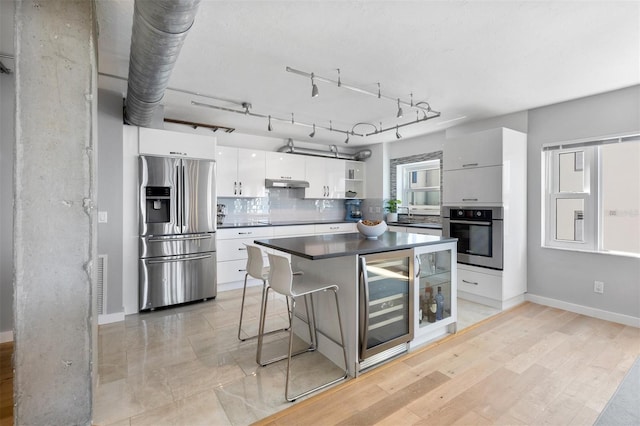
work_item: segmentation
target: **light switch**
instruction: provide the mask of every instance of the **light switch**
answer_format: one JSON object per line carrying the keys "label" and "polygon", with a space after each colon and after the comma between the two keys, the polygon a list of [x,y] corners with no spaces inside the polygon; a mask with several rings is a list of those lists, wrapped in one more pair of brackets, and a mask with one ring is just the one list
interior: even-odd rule
{"label": "light switch", "polygon": [[108,219],[107,211],[99,211],[98,214],[98,223],[107,223]]}

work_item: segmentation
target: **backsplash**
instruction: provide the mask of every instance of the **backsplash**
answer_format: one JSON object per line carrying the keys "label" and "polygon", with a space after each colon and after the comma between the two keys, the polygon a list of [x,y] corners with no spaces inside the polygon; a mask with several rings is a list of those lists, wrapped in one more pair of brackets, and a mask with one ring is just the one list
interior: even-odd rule
{"label": "backsplash", "polygon": [[223,223],[245,222],[265,220],[274,222],[285,221],[295,222],[304,220],[319,221],[343,220],[346,213],[343,200],[323,199],[304,199],[304,189],[270,188],[268,197],[260,198],[218,198],[217,203],[226,205],[226,216]]}

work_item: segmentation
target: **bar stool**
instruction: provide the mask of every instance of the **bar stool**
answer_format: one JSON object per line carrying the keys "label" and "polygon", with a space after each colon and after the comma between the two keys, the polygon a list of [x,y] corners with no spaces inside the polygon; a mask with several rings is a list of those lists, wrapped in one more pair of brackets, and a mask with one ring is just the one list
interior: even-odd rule
{"label": "bar stool", "polygon": [[[262,251],[259,247],[252,245],[244,244],[247,250],[248,257],[247,258],[246,271],[243,290],[239,325],[238,330],[238,339],[244,341],[258,337],[257,334],[253,336],[243,338],[241,337],[245,298],[247,286],[247,280],[249,276],[255,279],[262,280],[263,286],[261,304],[261,316],[264,304],[265,306],[267,297],[266,290],[268,287],[268,281],[269,267],[264,265]],[[277,332],[286,331],[288,328],[281,328],[265,333],[269,334]],[[289,304],[287,298],[287,309],[289,312]]]}
{"label": "bar stool", "polygon": [[[263,306],[258,337],[258,344],[256,360],[262,366],[287,358],[286,382],[285,387],[285,398],[290,402],[343,380],[348,377],[347,366],[347,358],[337,292],[338,286],[334,284],[326,284],[304,280],[304,274],[293,274],[291,264],[286,257],[269,253],[268,256],[270,265],[269,284],[266,288],[265,295],[271,289],[291,299],[289,331],[289,346],[287,355],[267,361],[261,361],[265,319],[266,315],[266,302]],[[313,305],[313,293],[329,290],[334,292],[340,337],[340,343],[342,347],[345,367],[343,375],[336,379],[291,397],[289,395],[289,385],[291,358],[296,355],[317,349],[317,334],[315,312]],[[306,349],[293,353],[293,319],[295,311],[296,297],[304,296],[311,343]],[[309,316],[309,307],[312,311]]]}

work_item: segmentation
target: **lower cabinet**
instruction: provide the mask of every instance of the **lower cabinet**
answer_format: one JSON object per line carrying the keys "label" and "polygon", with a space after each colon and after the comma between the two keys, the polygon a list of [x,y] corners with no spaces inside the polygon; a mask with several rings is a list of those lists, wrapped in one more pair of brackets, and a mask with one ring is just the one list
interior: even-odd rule
{"label": "lower cabinet", "polygon": [[414,271],[415,275],[414,310],[414,338],[410,344],[411,349],[446,334],[456,332],[457,314],[457,268],[456,241],[432,246],[419,247],[414,249]]}
{"label": "lower cabinet", "polygon": [[246,271],[247,254],[245,244],[252,244],[255,239],[264,238],[271,238],[273,233],[273,228],[269,227],[257,227],[253,228],[218,229],[217,233],[217,277],[218,285],[238,281],[243,281]]}

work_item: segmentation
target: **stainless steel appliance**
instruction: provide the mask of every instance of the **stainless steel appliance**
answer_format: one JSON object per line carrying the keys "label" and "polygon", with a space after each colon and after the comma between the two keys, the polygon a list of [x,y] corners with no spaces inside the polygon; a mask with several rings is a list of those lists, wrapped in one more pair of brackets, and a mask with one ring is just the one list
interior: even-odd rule
{"label": "stainless steel appliance", "polygon": [[167,157],[139,156],[140,201],[139,290],[139,309],[146,310],[196,300],[216,297],[216,222],[215,161]]}
{"label": "stainless steel appliance", "polygon": [[413,250],[401,250],[392,252],[360,256],[360,305],[359,309],[360,341],[360,368],[362,369],[395,355],[406,351],[406,344],[413,339],[413,270]]}
{"label": "stainless steel appliance", "polygon": [[499,207],[487,208],[477,208],[443,207],[443,236],[457,238],[458,262],[471,265],[501,270],[503,269],[503,208]]}

